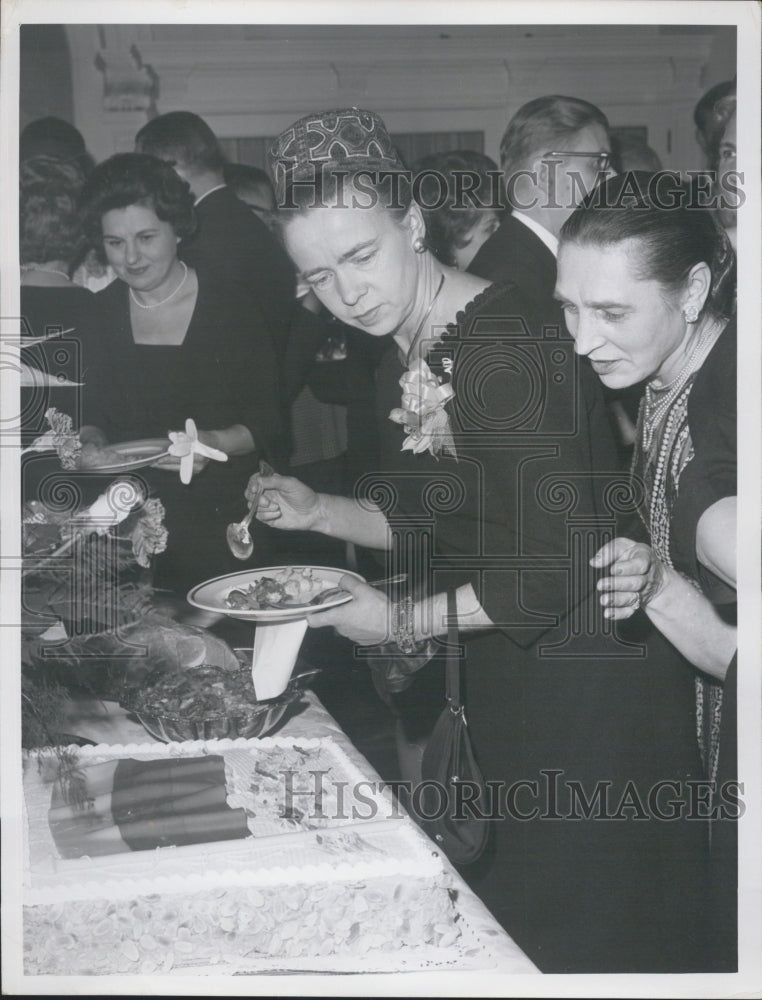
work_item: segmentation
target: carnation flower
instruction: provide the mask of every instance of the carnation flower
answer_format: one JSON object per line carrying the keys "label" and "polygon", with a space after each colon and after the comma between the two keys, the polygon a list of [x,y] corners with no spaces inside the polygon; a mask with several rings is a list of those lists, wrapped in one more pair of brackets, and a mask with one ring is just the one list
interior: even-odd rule
{"label": "carnation flower", "polygon": [[27,450],[38,451],[56,450],[63,469],[76,469],[78,458],[82,445],[78,435],[74,430],[71,417],[52,407],[45,412],[45,418],[52,429],[33,441]]}
{"label": "carnation flower", "polygon": [[456,395],[450,383],[443,383],[432,373],[424,359],[417,359],[399,381],[402,391],[402,407],[393,409],[389,415],[390,419],[403,425],[407,434],[401,450],[411,450],[416,454],[427,450],[436,457],[443,451],[457,458],[448,415],[445,411],[446,404]]}
{"label": "carnation flower", "polygon": [[151,556],[163,552],[166,548],[168,537],[168,533],[163,523],[165,510],[160,500],[156,498],[150,498],[145,502],[142,513],[132,532],[132,549],[138,563],[145,568],[149,567]]}

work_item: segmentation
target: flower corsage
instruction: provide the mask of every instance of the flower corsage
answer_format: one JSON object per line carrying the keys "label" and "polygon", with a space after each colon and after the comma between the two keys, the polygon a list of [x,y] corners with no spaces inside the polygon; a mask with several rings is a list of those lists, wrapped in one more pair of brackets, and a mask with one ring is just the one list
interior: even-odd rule
{"label": "flower corsage", "polygon": [[431,370],[424,359],[419,359],[412,363],[409,369],[399,380],[402,391],[402,406],[391,411],[389,419],[403,425],[407,434],[401,450],[411,450],[416,454],[427,450],[436,457],[444,451],[457,459],[449,418],[445,410],[446,405],[456,395],[450,383],[443,383]]}

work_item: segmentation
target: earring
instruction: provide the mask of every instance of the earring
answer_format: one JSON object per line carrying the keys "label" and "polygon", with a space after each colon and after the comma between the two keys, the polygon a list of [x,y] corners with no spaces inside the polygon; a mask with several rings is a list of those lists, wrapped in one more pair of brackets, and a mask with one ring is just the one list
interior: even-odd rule
{"label": "earring", "polygon": [[686,322],[690,324],[697,322],[699,313],[698,307],[694,304],[690,304],[684,308],[683,312]]}
{"label": "earring", "polygon": [[427,248],[425,242],[423,238],[419,236],[414,240],[413,244],[413,248],[416,253],[421,254],[425,252]]}

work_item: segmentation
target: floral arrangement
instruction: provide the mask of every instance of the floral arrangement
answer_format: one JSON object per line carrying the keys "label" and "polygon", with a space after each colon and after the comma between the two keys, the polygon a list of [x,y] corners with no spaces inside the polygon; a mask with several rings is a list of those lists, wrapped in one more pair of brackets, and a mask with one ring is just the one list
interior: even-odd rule
{"label": "floral arrangement", "polygon": [[[107,470],[109,465],[119,465],[121,458],[119,452],[106,445],[98,445],[93,442],[82,443],[78,432],[74,430],[72,418],[51,406],[45,413],[50,430],[34,439],[25,451],[55,451],[64,469],[99,468]],[[169,446],[165,455],[179,459],[179,472],[181,481],[186,485],[190,483],[194,473],[194,462],[195,456],[223,462],[228,460],[227,454],[200,441],[195,422],[189,417],[185,422],[185,431],[172,431],[168,433]]]}
{"label": "floral arrangement", "polygon": [[60,731],[61,714],[69,686],[92,687],[94,660],[101,653],[105,656],[120,643],[115,630],[131,623],[144,621],[154,593],[148,573],[151,557],[165,550],[168,536],[163,523],[164,507],[157,498],[147,498],[132,480],[115,481],[95,502],[76,512],[57,510],[35,500],[25,503],[22,512],[22,717],[24,745],[33,746],[53,742],[52,735]]}
{"label": "floral arrangement", "polygon": [[51,429],[37,438],[29,445],[27,451],[45,451],[52,450],[56,451],[64,469],[73,469],[77,468],[82,445],[78,434],[74,429],[71,417],[53,407],[46,409],[45,418]]}
{"label": "floral arrangement", "polygon": [[403,425],[407,434],[401,450],[411,450],[416,454],[427,450],[437,458],[442,451],[457,458],[449,418],[444,408],[455,395],[452,385],[443,382],[432,372],[424,359],[417,359],[399,381],[402,391],[402,406],[391,411],[388,418]]}
{"label": "floral arrangement", "polygon": [[75,513],[57,511],[36,500],[26,502],[22,514],[23,549],[25,557],[49,561],[63,554],[75,544],[86,544],[96,536],[110,535],[130,542],[132,555],[140,567],[149,568],[151,556],[166,550],[168,535],[163,523],[165,510],[159,498],[147,498],[132,480],[116,480],[89,506]]}

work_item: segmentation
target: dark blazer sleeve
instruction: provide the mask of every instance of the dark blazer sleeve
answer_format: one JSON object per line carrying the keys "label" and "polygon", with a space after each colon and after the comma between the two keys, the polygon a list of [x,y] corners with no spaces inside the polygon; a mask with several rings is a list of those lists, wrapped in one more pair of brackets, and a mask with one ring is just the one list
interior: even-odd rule
{"label": "dark blazer sleeve", "polygon": [[273,346],[260,317],[252,313],[250,299],[242,290],[227,288],[223,293],[218,290],[215,295],[216,305],[207,311],[214,325],[208,332],[209,342],[214,344],[213,368],[208,379],[209,402],[208,419],[210,427],[220,428],[240,423],[251,431],[257,453],[280,468],[285,461],[286,439],[277,362]]}
{"label": "dark blazer sleeve", "polygon": [[294,269],[284,248],[263,222],[226,188],[221,188],[202,199],[197,207],[198,229],[191,239],[180,246],[180,256],[189,264],[216,282],[226,285],[232,282],[252,296],[270,328],[276,352],[284,351],[296,306]]}
{"label": "dark blazer sleeve", "polygon": [[452,566],[470,567],[469,578],[489,618],[516,644],[530,646],[571,614],[597,614],[596,574],[587,564],[597,548],[616,533],[618,510],[627,493],[627,476],[620,471],[598,380],[574,353],[572,340],[546,334],[536,308],[515,291],[500,303],[500,312],[470,324],[454,347],[454,407],[458,461],[452,472],[460,479],[464,497],[459,509],[436,522],[440,544],[452,555]]}

